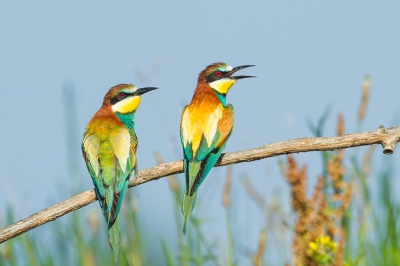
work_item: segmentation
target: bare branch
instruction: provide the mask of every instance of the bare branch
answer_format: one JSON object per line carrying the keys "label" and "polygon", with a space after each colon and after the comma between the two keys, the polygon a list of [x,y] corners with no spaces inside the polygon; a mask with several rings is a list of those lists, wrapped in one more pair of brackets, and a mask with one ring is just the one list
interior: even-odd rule
{"label": "bare branch", "polygon": [[[223,154],[215,166],[222,166],[244,162],[248,162],[281,155],[303,152],[333,150],[376,144],[382,144],[384,154],[392,154],[396,145],[400,138],[400,126],[386,129],[381,125],[377,130],[334,137],[304,138],[272,143],[255,148],[241,151]],[[89,190],[57,204],[49,207],[1,230],[0,231],[0,244],[10,239],[46,223],[54,220],[68,213],[88,205],[96,200],[95,194],[93,190]],[[129,188],[167,176],[184,172],[182,161],[176,161],[174,162],[166,163],[143,170],[139,172],[139,176],[134,181],[129,183]]]}

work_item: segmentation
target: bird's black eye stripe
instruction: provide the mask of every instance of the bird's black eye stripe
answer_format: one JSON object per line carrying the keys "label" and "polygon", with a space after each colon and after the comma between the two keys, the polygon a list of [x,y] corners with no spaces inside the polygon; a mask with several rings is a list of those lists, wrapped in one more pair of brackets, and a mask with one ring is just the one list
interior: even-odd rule
{"label": "bird's black eye stripe", "polygon": [[128,97],[133,95],[134,93],[119,92],[119,93],[110,100],[110,104],[113,105],[122,100]]}
{"label": "bird's black eye stripe", "polygon": [[224,78],[228,72],[219,70],[218,69],[216,70],[207,76],[205,78],[206,82],[209,83],[210,83],[217,80]]}

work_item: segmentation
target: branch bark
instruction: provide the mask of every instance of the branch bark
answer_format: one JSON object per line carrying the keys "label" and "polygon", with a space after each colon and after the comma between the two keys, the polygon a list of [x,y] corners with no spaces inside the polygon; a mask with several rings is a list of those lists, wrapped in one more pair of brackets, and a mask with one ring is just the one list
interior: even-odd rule
{"label": "branch bark", "polygon": [[[377,130],[334,137],[304,138],[278,142],[273,143],[251,149],[235,152],[222,154],[216,166],[222,166],[244,162],[248,162],[281,155],[303,152],[333,150],[377,144],[382,144],[384,154],[392,154],[397,143],[400,139],[400,126],[386,129],[381,125]],[[0,244],[10,239],[46,223],[54,220],[68,213],[76,210],[96,201],[94,190],[92,189],[57,204],[44,209],[1,230],[0,231]],[[134,181],[129,183],[129,188],[167,176],[184,172],[182,161],[176,161],[174,162],[166,163],[139,171],[139,175]]]}

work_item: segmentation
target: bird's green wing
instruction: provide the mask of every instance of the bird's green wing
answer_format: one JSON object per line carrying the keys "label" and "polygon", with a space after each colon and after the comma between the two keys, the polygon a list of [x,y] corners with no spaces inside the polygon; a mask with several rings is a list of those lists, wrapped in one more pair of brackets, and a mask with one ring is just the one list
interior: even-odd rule
{"label": "bird's green wing", "polygon": [[136,135],[133,130],[124,129],[113,138],[111,139],[111,143],[113,147],[115,155],[115,164],[114,162],[115,169],[115,173],[114,184],[112,184],[113,190],[113,198],[111,211],[110,216],[111,221],[115,220],[119,212],[125,192],[126,192],[129,180],[134,169],[136,164],[136,156],[137,140]]}
{"label": "bird's green wing", "polygon": [[234,113],[232,105],[228,104],[225,108],[223,115],[218,122],[217,128],[210,146],[203,134],[199,147],[194,155],[192,151],[191,143],[184,144],[184,165],[186,181],[186,189],[190,196],[194,194],[218,160],[233,130],[233,117]]}
{"label": "bird's green wing", "polygon": [[101,142],[94,134],[85,134],[82,146],[82,150],[85,161],[95,187],[95,191],[105,218],[110,228],[118,215],[125,192],[127,188],[129,178],[135,166],[136,160],[136,150],[137,142],[136,135],[133,140],[128,131],[125,132],[118,134],[111,139],[110,143],[106,142]]}
{"label": "bird's green wing", "polygon": [[99,153],[100,141],[95,135],[91,134],[87,131],[86,131],[83,139],[81,148],[84,159],[88,170],[91,176],[94,186],[96,196],[99,201],[104,217],[107,222],[107,216],[105,202],[101,201],[105,193],[100,174],[100,170]]}
{"label": "bird's green wing", "polygon": [[[130,179],[134,180],[136,176],[138,171],[136,153],[137,146],[138,142],[136,134],[133,130],[129,130],[129,153],[128,157],[116,158],[120,161],[126,161],[125,171],[123,171],[121,165],[124,166],[121,163],[117,164],[116,169],[117,169],[115,185],[114,198],[115,203],[113,203],[113,208],[111,216],[114,220],[118,214],[126,191],[128,186],[129,180]],[[126,148],[124,145],[117,142],[115,145],[122,145],[121,147],[122,149]]]}

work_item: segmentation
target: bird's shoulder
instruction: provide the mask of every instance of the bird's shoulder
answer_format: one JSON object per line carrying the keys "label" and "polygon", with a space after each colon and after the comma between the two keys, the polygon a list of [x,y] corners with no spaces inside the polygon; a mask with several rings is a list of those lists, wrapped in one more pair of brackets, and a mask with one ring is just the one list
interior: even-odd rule
{"label": "bird's shoulder", "polygon": [[105,108],[100,108],[95,114],[88,123],[86,127],[85,135],[94,135],[102,141],[105,141],[110,134],[112,132],[119,128],[124,127],[124,125],[112,111]]}
{"label": "bird's shoulder", "polygon": [[218,123],[218,128],[225,127],[232,128],[234,123],[234,110],[232,105],[230,104],[229,104],[223,107],[223,109],[222,116]]}

